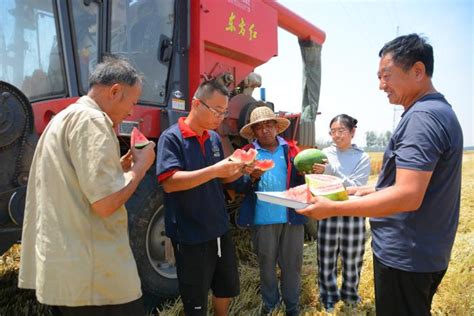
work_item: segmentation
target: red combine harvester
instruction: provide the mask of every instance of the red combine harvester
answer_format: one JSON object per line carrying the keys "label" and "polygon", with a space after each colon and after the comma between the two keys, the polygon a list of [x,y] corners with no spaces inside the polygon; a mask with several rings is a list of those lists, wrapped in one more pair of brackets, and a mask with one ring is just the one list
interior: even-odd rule
{"label": "red combine harvester", "polygon": [[[319,98],[320,66],[320,50],[326,36],[323,32],[275,1],[266,0],[2,0],[0,37],[0,254],[20,239],[28,174],[37,139],[53,116],[87,92],[87,80],[90,70],[108,53],[117,54],[128,58],[144,76],[144,85],[140,103],[129,118],[116,128],[123,152],[128,149],[130,132],[136,126],[150,139],[157,140],[163,130],[188,113],[193,93],[203,78],[220,78],[233,93],[229,105],[230,114],[219,129],[227,155],[245,142],[238,135],[239,128],[248,122],[250,112],[256,105],[256,100],[251,96],[253,89],[261,85],[261,79],[253,70],[277,55],[277,31],[280,26],[299,38],[305,74],[302,114],[279,113],[293,121],[285,136],[314,147],[314,124]],[[178,292],[172,247],[164,232],[164,213],[162,203],[162,192],[155,178],[155,171],[152,167],[135,194],[127,204],[131,245],[139,268],[144,292],[153,297],[175,297]],[[229,194],[229,210],[237,208],[239,203]]]}

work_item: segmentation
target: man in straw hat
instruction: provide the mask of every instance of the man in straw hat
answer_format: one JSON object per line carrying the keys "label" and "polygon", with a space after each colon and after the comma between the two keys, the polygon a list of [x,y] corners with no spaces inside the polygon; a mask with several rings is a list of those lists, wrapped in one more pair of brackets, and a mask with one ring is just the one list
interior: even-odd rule
{"label": "man in straw hat", "polygon": [[293,164],[293,160],[299,150],[294,141],[287,141],[278,135],[289,127],[290,121],[285,118],[275,116],[272,110],[263,104],[251,112],[250,123],[241,128],[240,135],[252,142],[243,149],[255,148],[257,152],[257,159],[262,160],[271,159],[274,163],[274,167],[266,172],[256,169],[249,175],[242,177],[237,190],[247,192],[240,210],[238,224],[245,227],[251,227],[253,244],[257,255],[260,269],[261,289],[263,303],[262,314],[270,314],[273,310],[277,309],[280,302],[280,295],[276,273],[276,263],[281,268],[281,295],[284,301],[287,315],[299,315],[299,303],[304,236],[304,223],[308,220],[303,216],[299,215],[292,209],[261,201],[256,198],[255,191],[283,191],[291,187],[304,183],[304,178],[298,174]]}

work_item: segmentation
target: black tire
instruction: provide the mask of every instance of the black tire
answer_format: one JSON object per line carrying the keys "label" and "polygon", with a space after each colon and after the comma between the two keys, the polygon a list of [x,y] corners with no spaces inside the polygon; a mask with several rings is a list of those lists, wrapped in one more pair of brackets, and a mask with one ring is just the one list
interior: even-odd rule
{"label": "black tire", "polygon": [[126,204],[129,217],[129,230],[131,247],[133,251],[141,280],[142,288],[147,309],[153,308],[159,303],[166,299],[175,298],[179,295],[178,284],[175,265],[166,261],[165,254],[165,242],[170,242],[165,235],[164,219],[163,196],[163,192],[154,175],[149,173],[144,178],[134,194]]}
{"label": "black tire", "polygon": [[238,120],[238,125],[239,131],[244,126],[249,123],[250,119],[251,112],[256,108],[262,106],[266,106],[273,110],[271,106],[271,105],[257,101],[258,102],[251,102],[247,104],[241,109]]}
{"label": "black tire", "polygon": [[3,228],[0,228],[0,256],[2,255],[21,239],[21,230],[20,228],[16,229],[12,229],[11,227],[5,228],[1,227]]}

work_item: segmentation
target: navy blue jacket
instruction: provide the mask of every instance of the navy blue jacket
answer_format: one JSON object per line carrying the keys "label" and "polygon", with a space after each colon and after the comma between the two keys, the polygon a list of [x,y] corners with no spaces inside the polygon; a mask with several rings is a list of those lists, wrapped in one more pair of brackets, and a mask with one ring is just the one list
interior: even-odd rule
{"label": "navy blue jacket", "polygon": [[[252,183],[251,179],[249,175],[245,175],[233,184],[233,187],[237,192],[246,194],[245,195],[244,199],[239,211],[237,219],[237,225],[241,227],[246,228],[254,225],[255,209],[257,197],[255,193],[256,183]],[[294,141],[287,141],[288,145],[284,145],[283,148],[287,164],[287,188],[294,187],[304,183],[304,177],[300,175],[294,166],[293,160],[299,150]],[[296,213],[294,209],[289,208],[287,209],[288,215],[288,224],[298,225],[305,224],[308,219],[304,216]],[[242,149],[247,150],[254,147],[252,144],[248,144]]]}
{"label": "navy blue jacket", "polygon": [[[223,235],[230,229],[229,218],[226,207],[222,184],[219,178],[215,178],[191,189],[168,193],[164,192],[165,226],[167,236],[173,241],[189,245],[207,242]],[[214,164],[224,159],[224,155],[218,134],[213,131],[207,131],[202,137],[200,142],[199,138],[184,122],[182,117],[177,124],[173,125],[163,132],[159,139],[157,149],[157,173],[159,181],[165,175],[177,170],[189,171],[198,170]]]}

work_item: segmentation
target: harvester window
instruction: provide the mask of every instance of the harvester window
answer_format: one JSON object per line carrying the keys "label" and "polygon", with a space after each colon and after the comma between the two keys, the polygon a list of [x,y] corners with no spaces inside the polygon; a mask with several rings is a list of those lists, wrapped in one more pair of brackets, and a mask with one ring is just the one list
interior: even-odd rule
{"label": "harvester window", "polygon": [[166,84],[168,76],[169,67],[168,62],[164,62],[159,58],[162,45],[167,45],[172,42],[174,23],[175,23],[174,0],[115,0],[111,2],[111,23],[108,36],[108,46],[111,53],[121,55],[129,59],[132,63],[140,72],[144,74],[143,89],[141,98],[141,102],[152,104],[164,104],[166,95]]}
{"label": "harvester window", "polygon": [[0,13],[0,79],[12,84],[24,92],[31,101],[54,95],[60,95],[65,93],[65,79],[58,40],[57,23],[57,17],[52,5],[52,0],[1,0],[2,6]]}
{"label": "harvester window", "polygon": [[76,57],[78,59],[80,88],[82,93],[86,93],[88,90],[88,78],[90,73],[97,63],[98,59],[98,30],[99,8],[98,4],[92,1],[86,5],[83,1],[72,1],[74,26],[75,35],[76,41],[75,45]]}

